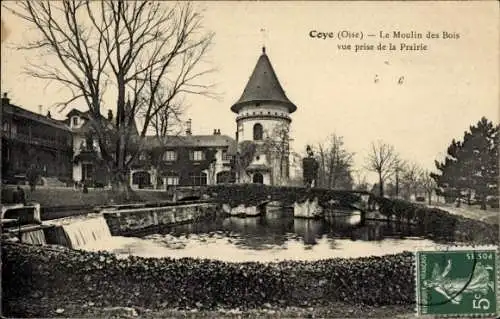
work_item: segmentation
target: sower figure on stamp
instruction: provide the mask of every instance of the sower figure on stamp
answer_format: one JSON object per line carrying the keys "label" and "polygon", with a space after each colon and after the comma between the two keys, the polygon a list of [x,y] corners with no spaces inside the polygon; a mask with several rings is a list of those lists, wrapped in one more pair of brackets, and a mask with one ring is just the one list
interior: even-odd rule
{"label": "sower figure on stamp", "polygon": [[441,274],[439,264],[435,263],[433,268],[432,277],[429,281],[424,281],[423,285],[427,288],[432,288],[437,292],[441,294],[454,304],[460,304],[462,298],[462,294],[467,293],[475,293],[488,294],[489,289],[494,290],[494,282],[490,278],[489,271],[494,269],[490,266],[483,266],[479,261],[475,267],[471,278],[460,278],[452,279],[446,278],[452,267],[452,263],[451,259],[448,259],[447,265]]}

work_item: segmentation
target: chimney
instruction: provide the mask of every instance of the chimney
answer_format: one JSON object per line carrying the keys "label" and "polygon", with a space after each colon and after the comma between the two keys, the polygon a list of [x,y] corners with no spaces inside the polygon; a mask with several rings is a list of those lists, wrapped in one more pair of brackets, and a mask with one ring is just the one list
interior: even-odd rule
{"label": "chimney", "polygon": [[50,111],[48,111],[47,116],[47,118],[51,119],[52,118],[51,115]]}
{"label": "chimney", "polygon": [[187,124],[186,135],[192,135],[191,127],[192,121],[191,119],[188,119]]}
{"label": "chimney", "polygon": [[42,105],[38,105],[39,114],[42,114],[42,109],[43,109]]}
{"label": "chimney", "polygon": [[217,130],[215,129],[214,128],[213,135],[217,135]]}
{"label": "chimney", "polygon": [[109,109],[108,112],[107,117],[108,121],[112,121],[113,119],[113,113],[111,109]]}
{"label": "chimney", "polygon": [[220,129],[217,129],[217,135],[221,135]]}
{"label": "chimney", "polygon": [[4,92],[1,100],[2,105],[6,105],[10,104],[10,98],[8,98],[7,93],[8,92]]}

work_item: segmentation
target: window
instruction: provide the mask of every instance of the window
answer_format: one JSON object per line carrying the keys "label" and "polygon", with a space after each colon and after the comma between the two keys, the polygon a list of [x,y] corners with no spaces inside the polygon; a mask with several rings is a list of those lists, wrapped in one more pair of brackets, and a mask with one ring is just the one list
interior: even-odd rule
{"label": "window", "polygon": [[190,159],[194,161],[200,161],[204,160],[204,152],[200,150],[196,150],[198,151],[191,151],[190,154]]}
{"label": "window", "polygon": [[3,122],[3,128],[2,126],[3,132],[8,133],[9,131],[9,126],[8,122]]}
{"label": "window", "polygon": [[260,123],[256,123],[253,128],[253,139],[256,140],[262,140],[263,136],[263,128],[261,124]]}
{"label": "window", "polygon": [[169,185],[178,185],[179,183],[179,177],[177,176],[168,176],[166,179],[166,184]]}
{"label": "window", "polygon": [[177,159],[177,153],[174,151],[167,151],[163,153],[163,158],[162,156],[163,161],[176,161]]}
{"label": "window", "polygon": [[76,116],[72,117],[72,126],[78,126],[78,118],[79,117]]}
{"label": "window", "polygon": [[260,173],[254,173],[253,178],[253,183],[263,184],[263,175]]}
{"label": "window", "polygon": [[190,183],[192,186],[196,186],[207,185],[207,174],[201,172],[199,173],[190,173]]}
{"label": "window", "polygon": [[[12,123],[10,128],[11,134],[12,135],[16,135],[17,133],[17,125],[14,123]],[[29,135],[29,132],[28,133]]]}
{"label": "window", "polygon": [[231,155],[228,155],[227,152],[228,152],[227,150],[223,150],[222,153],[222,160],[225,161],[230,161],[231,159]]}
{"label": "window", "polygon": [[236,178],[235,173],[233,172],[227,171],[223,171],[216,174],[216,182],[217,184],[224,183],[234,183]]}

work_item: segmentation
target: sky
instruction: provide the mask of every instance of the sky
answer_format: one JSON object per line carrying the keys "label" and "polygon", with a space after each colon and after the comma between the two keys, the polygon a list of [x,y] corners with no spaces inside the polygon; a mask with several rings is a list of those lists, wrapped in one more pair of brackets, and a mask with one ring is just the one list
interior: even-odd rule
{"label": "sky", "polygon": [[[498,124],[499,115],[499,8],[495,1],[481,2],[289,2],[210,2],[196,3],[204,12],[204,26],[215,33],[214,43],[208,57],[216,71],[205,78],[208,83],[215,83],[220,99],[211,99],[201,96],[191,96],[186,99],[189,104],[185,118],[191,118],[193,134],[211,134],[216,127],[224,134],[234,137],[236,129],[235,115],[229,108],[241,95],[264,45],[278,77],[288,97],[299,108],[292,115],[292,145],[297,152],[304,153],[306,145],[322,142],[332,133],[343,136],[346,148],[355,154],[355,168],[362,171],[371,142],[380,140],[393,145],[403,159],[414,162],[427,169],[434,170],[434,159],[442,159],[452,138],[461,139],[465,130],[484,116]],[[61,88],[26,76],[22,71],[31,53],[14,50],[14,46],[24,43],[34,32],[7,11],[2,9],[2,18],[8,30],[8,38],[2,42],[1,64],[2,68],[1,81],[2,92],[8,92],[12,103],[36,112],[41,104],[45,114],[50,106],[61,100]],[[397,46],[397,50],[352,52],[338,50],[338,44],[376,45],[391,42]],[[380,34],[388,33],[392,36],[394,31],[422,33],[424,39],[381,39]],[[459,34],[459,39],[425,39],[428,30],[441,36],[443,32]],[[400,43],[428,45],[427,51],[400,51]],[[339,31],[350,33],[363,33],[363,39],[336,39]],[[335,38],[320,39],[309,36],[312,31],[332,33]],[[64,114],[51,110],[53,118],[64,118]],[[74,107],[85,110],[85,106],[80,103]]]}

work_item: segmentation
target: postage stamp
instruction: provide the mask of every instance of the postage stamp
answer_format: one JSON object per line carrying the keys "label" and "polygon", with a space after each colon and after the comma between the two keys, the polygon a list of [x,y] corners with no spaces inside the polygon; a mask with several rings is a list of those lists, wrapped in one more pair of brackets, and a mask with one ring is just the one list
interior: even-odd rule
{"label": "postage stamp", "polygon": [[494,246],[480,246],[478,247],[451,247],[447,249],[425,250],[416,252],[416,293],[417,315],[452,316],[479,317],[497,317],[497,294],[498,248]]}

